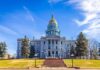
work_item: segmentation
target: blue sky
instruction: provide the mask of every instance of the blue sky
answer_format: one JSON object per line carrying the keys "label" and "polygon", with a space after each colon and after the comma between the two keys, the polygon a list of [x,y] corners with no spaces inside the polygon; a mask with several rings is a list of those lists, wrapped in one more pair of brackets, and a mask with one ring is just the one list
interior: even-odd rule
{"label": "blue sky", "polygon": [[8,46],[8,53],[13,54],[17,53],[16,52],[17,44],[17,39],[19,38],[23,38],[25,34],[26,35],[31,39],[34,37],[36,38],[34,39],[38,39],[42,36],[45,36],[45,31],[47,27],[47,26],[52,14],[53,14],[59,25],[59,28],[61,32],[61,36],[65,36],[67,38],[65,39],[70,39],[74,38],[75,39],[79,33],[80,32],[82,31],[87,37],[97,39],[95,40],[100,41],[100,36],[99,38],[100,32],[100,9],[97,7],[100,7],[100,1],[98,0],[0,0],[0,41],[6,41],[6,42]]}

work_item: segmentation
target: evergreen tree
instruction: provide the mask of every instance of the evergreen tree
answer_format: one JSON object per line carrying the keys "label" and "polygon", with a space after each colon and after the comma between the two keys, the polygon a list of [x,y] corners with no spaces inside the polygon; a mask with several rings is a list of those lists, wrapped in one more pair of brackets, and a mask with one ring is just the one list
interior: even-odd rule
{"label": "evergreen tree", "polygon": [[81,58],[83,55],[83,57],[87,55],[87,51],[88,41],[82,32],[81,32],[78,37],[76,41],[76,49],[75,47],[76,52],[76,56]]}
{"label": "evergreen tree", "polygon": [[25,37],[22,41],[21,54],[22,58],[29,58],[30,53],[29,40],[30,39],[26,38],[26,35]]}
{"label": "evergreen tree", "polygon": [[4,57],[6,53],[7,48],[5,47],[7,47],[5,42],[1,42],[0,45],[0,57]]}
{"label": "evergreen tree", "polygon": [[35,49],[33,45],[31,45],[30,50],[30,58],[33,58],[35,54]]}
{"label": "evergreen tree", "polygon": [[71,46],[70,49],[70,58],[72,54],[75,56],[75,50],[74,46]]}

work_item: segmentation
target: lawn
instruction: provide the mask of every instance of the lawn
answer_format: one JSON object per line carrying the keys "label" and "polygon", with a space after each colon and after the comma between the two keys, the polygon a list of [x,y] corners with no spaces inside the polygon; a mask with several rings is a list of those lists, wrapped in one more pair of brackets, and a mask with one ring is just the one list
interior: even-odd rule
{"label": "lawn", "polygon": [[[33,59],[16,59],[12,60],[0,60],[0,68],[23,68],[34,67],[35,65],[35,60]],[[42,63],[43,65],[44,60],[40,59],[37,59],[36,62],[37,67],[41,67]]]}
{"label": "lawn", "polygon": [[[74,59],[73,62],[74,67],[87,68],[100,68],[100,60],[94,60],[82,59]],[[64,59],[65,64],[69,67],[73,66],[72,65],[72,60],[70,59]]]}
{"label": "lawn", "polygon": [[[15,59],[11,60],[0,60],[0,68],[23,68],[34,67],[35,65],[35,60],[33,59]],[[74,67],[87,68],[100,68],[100,60],[92,60],[78,59],[74,59],[73,64],[74,62]],[[37,59],[36,62],[37,67],[41,67],[41,66],[43,63],[45,59]],[[67,67],[71,67],[72,63],[72,60],[70,59],[64,59],[64,61],[67,66]]]}

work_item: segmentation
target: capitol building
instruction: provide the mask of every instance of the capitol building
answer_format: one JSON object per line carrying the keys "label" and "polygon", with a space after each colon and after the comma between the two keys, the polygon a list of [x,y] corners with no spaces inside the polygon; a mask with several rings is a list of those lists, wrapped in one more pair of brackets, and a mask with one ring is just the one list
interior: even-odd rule
{"label": "capitol building", "polygon": [[[55,16],[52,16],[48,24],[47,29],[45,33],[46,35],[45,36],[40,38],[41,39],[35,40],[36,39],[30,40],[25,37],[29,42],[29,46],[32,47],[36,48],[35,49],[35,53],[36,53],[38,58],[69,58],[70,56],[70,49],[73,45],[73,47],[77,46],[75,45],[75,41],[73,40],[68,40],[64,37],[61,37],[60,33],[62,32],[59,30],[59,26],[55,18],[53,17]],[[17,42],[18,46],[17,47],[17,58],[21,58],[22,57],[21,54],[22,40],[24,39],[18,39]]]}

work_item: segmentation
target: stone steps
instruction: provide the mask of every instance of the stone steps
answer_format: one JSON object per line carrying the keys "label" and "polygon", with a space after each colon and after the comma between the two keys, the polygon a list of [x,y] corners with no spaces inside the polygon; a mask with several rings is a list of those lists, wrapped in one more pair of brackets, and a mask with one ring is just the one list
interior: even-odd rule
{"label": "stone steps", "polygon": [[48,58],[50,59],[46,59],[43,64],[44,67],[67,67],[65,63],[64,63],[62,59],[56,59],[50,58],[52,59]]}

